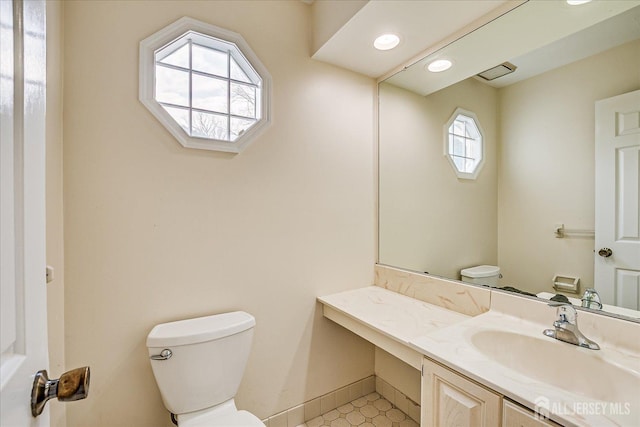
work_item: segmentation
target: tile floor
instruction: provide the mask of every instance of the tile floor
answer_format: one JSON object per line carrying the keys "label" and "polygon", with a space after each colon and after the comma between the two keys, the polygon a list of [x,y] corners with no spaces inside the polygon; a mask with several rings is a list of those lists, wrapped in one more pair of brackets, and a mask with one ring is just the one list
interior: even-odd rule
{"label": "tile floor", "polygon": [[419,425],[407,415],[396,408],[388,401],[380,396],[378,393],[374,392],[337,408],[320,416],[310,420],[298,427],[319,427],[323,426],[334,427],[350,427],[354,426],[363,427],[419,427]]}

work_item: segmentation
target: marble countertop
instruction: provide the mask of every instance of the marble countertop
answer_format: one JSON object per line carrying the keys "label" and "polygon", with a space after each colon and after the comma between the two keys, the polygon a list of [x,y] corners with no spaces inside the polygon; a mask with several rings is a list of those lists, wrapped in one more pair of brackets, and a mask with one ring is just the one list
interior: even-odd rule
{"label": "marble countertop", "polygon": [[[582,348],[546,337],[541,332],[549,326],[494,311],[490,311],[472,319],[426,335],[411,341],[410,346],[425,355],[532,409],[536,409],[550,418],[566,426],[624,426],[635,427],[640,425],[640,360],[637,356],[616,348],[603,348],[597,351]],[[606,369],[614,369],[623,375],[613,380]],[[495,341],[489,340],[476,344],[476,337],[496,337]],[[533,354],[522,354],[516,347],[532,349]]]}
{"label": "marble countertop", "polygon": [[376,286],[369,286],[362,288],[338,293],[317,298],[320,302],[393,339],[408,345],[413,340],[429,333],[468,319],[471,317]]}
{"label": "marble countertop", "polygon": [[[498,298],[492,302],[492,310],[474,317],[462,314],[375,286],[370,286],[317,298],[320,302],[442,364],[529,408],[538,410],[555,421],[567,426],[640,426],[640,359],[635,351],[617,347],[603,337],[591,336],[588,328],[585,334],[604,345],[599,351],[584,349],[546,337],[541,332],[552,325],[554,314],[544,303],[514,308],[509,296]],[[607,367],[618,370],[617,382],[612,379]],[[501,298],[507,302],[508,308],[500,312]],[[484,335],[485,343],[478,343],[477,337]],[[516,304],[529,304],[526,300],[518,299]],[[538,349],[532,354],[528,348]],[[538,311],[544,315],[535,316]]]}

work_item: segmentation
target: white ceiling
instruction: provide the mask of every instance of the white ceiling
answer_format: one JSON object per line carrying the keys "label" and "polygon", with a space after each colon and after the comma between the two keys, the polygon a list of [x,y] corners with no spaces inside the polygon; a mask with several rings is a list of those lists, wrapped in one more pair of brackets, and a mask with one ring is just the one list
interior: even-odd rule
{"label": "white ceiling", "polygon": [[[601,0],[577,7],[569,6],[565,1],[529,1],[489,24],[471,33],[389,78],[387,82],[422,95],[429,94],[507,61],[519,67],[514,73],[493,81],[492,86],[500,87],[589,56],[625,42],[636,39],[640,36],[640,0]],[[440,73],[428,73],[424,68],[431,60],[445,58],[452,60],[454,65],[450,70]]]}
{"label": "white ceiling", "polygon": [[[313,54],[313,58],[364,74],[376,78],[382,76],[432,46],[446,39],[457,31],[493,11],[505,6],[506,0],[373,0],[366,4],[324,44]],[[400,37],[402,43],[396,48],[389,51],[378,51],[373,46],[374,38],[385,33],[394,33]],[[518,4],[512,0],[508,3]]]}
{"label": "white ceiling", "polygon": [[[339,24],[326,28],[321,40],[329,39],[318,47],[313,58],[376,78],[387,77],[393,72],[403,70],[388,78],[388,82],[423,95],[433,92],[509,60],[518,67],[516,72],[487,83],[495,87],[501,87],[595,54],[628,41],[640,38],[640,0],[599,0],[577,7],[567,5],[566,1],[519,0],[357,0],[357,7],[339,10],[344,1],[322,0],[323,13],[339,17]],[[378,35],[391,32],[401,37],[401,44],[391,51],[378,51],[373,46],[373,41]],[[447,72],[435,74],[423,71],[426,64],[442,56],[453,60],[455,66]],[[425,52],[433,53],[424,59]],[[320,1],[310,6],[315,8]]]}
{"label": "white ceiling", "polygon": [[486,83],[494,87],[504,87],[558,67],[563,66],[607,50],[620,45],[640,38],[640,5],[632,9],[577,32],[548,45],[547,45],[510,60],[519,67],[516,72]]}

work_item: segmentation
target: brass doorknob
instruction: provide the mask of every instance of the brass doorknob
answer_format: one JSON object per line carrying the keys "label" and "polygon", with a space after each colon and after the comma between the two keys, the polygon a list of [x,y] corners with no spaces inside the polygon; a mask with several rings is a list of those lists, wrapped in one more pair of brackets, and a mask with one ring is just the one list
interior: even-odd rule
{"label": "brass doorknob", "polygon": [[609,248],[602,248],[598,251],[598,255],[606,258],[611,256],[612,254],[612,250]]}
{"label": "brass doorknob", "polygon": [[87,366],[69,371],[61,375],[60,379],[50,380],[46,370],[42,370],[37,372],[34,379],[31,396],[31,406],[32,416],[36,417],[42,413],[47,401],[55,397],[60,401],[65,402],[80,400],[86,398],[89,390],[90,376],[90,368]]}

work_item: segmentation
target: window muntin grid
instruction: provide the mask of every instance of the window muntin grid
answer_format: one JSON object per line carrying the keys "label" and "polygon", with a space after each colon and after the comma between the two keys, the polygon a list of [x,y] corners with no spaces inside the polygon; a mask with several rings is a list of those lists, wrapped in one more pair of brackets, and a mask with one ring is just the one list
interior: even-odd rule
{"label": "window muntin grid", "polygon": [[482,160],[483,151],[482,142],[482,135],[473,117],[462,114],[458,114],[448,128],[448,139],[449,143],[448,150],[448,154],[458,172],[469,174],[474,173]]}
{"label": "window muntin grid", "polygon": [[155,52],[155,99],[176,122],[191,137],[233,142],[261,119],[262,79],[234,44],[195,32],[190,31]]}

